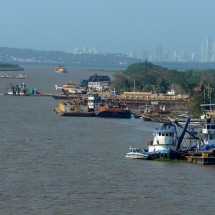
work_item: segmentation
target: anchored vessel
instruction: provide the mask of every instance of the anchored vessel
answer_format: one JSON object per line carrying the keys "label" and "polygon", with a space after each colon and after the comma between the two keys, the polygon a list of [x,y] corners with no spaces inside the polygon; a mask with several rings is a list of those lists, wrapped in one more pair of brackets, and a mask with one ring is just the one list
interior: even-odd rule
{"label": "anchored vessel", "polygon": [[114,101],[104,102],[106,103],[101,103],[98,108],[98,104],[97,107],[96,115],[100,117],[120,118],[131,118],[131,110],[123,103],[119,101],[116,101],[112,100]]}
{"label": "anchored vessel", "polygon": [[211,116],[200,123],[200,127],[194,130],[193,127],[190,127],[190,123],[192,122],[190,117],[188,117],[183,127],[180,123],[180,120],[175,120],[174,122],[164,123],[153,132],[153,140],[148,140],[148,152],[147,152],[152,159],[159,158],[181,159],[185,159],[189,162],[201,164],[215,164],[215,122]]}
{"label": "anchored vessel", "polygon": [[150,157],[148,153],[145,153],[145,151],[141,149],[130,146],[129,151],[130,152],[127,152],[125,156],[126,158],[139,159],[150,159]]}
{"label": "anchored vessel", "polygon": [[96,116],[94,111],[95,107],[96,102],[97,104],[98,95],[96,94],[92,95],[89,95],[88,98],[87,103],[76,100],[65,102],[60,102],[58,107],[55,107],[54,110],[56,113],[62,116],[77,116],[88,117],[92,117]]}
{"label": "anchored vessel", "polygon": [[76,104],[71,102],[60,102],[58,107],[54,108],[54,111],[58,114],[62,116],[70,116],[87,117],[91,117],[95,116],[94,112],[88,112],[88,107],[85,105]]}
{"label": "anchored vessel", "polygon": [[55,72],[60,73],[66,73],[67,72],[64,66],[60,65],[58,65],[55,70]]}
{"label": "anchored vessel", "polygon": [[[158,127],[154,130],[153,135],[153,140],[148,140],[148,150],[144,150],[144,154],[148,154],[151,159],[162,158],[176,159],[180,160],[182,159],[192,163],[196,163],[204,165],[215,164],[215,104],[205,104],[200,106],[204,110],[204,114],[198,122],[198,126],[196,126],[196,120],[191,120],[191,117],[187,117],[186,121],[177,119],[169,121],[164,122]],[[195,130],[193,129],[195,125]]]}
{"label": "anchored vessel", "polygon": [[69,82],[68,82],[62,86],[60,87],[56,85],[55,86],[56,90],[61,89],[62,93],[62,95],[68,95],[66,96],[77,94],[86,94],[86,89],[81,87],[77,85],[71,81]]}

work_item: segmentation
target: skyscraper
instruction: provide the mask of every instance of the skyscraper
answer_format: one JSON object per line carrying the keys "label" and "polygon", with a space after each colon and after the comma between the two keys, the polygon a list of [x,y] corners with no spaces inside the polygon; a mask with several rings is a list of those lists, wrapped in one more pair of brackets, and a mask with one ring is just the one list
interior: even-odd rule
{"label": "skyscraper", "polygon": [[210,38],[206,38],[203,42],[202,40],[201,55],[201,62],[210,62],[212,59],[212,43]]}
{"label": "skyscraper", "polygon": [[155,61],[162,61],[163,59],[163,46],[160,44],[159,43],[156,47],[155,54]]}

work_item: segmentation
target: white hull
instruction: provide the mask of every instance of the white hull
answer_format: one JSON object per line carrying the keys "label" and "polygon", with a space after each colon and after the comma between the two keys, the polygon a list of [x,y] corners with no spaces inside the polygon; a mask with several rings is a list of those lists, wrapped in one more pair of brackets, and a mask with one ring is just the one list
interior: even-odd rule
{"label": "white hull", "polygon": [[137,159],[148,159],[149,157],[149,155],[143,152],[141,149],[132,147],[130,145],[129,152],[127,152],[125,156],[126,158]]}
{"label": "white hull", "polygon": [[141,153],[126,153],[126,157],[125,155],[126,158],[135,159],[148,159],[149,155]]}

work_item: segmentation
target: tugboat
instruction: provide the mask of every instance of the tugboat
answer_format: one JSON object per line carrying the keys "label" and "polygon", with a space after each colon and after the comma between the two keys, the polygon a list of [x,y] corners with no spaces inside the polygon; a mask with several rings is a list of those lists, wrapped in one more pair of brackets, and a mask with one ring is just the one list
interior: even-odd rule
{"label": "tugboat", "polygon": [[66,73],[67,72],[64,66],[60,65],[58,65],[55,70],[56,73]]}
{"label": "tugboat", "polygon": [[184,126],[184,127],[181,125],[179,120],[175,120],[174,122],[166,122],[162,123],[160,127],[156,128],[156,129],[153,133],[153,140],[149,140],[148,143],[148,152],[151,156],[153,158],[160,158],[181,159],[185,159],[185,154],[189,151],[193,151],[196,147],[198,140],[197,132],[195,132],[192,127],[191,129],[189,126],[191,119],[192,118],[188,117]]}
{"label": "tugboat", "polygon": [[148,154],[151,159],[169,159],[186,160],[191,163],[195,163],[204,165],[215,164],[215,104],[205,104],[200,106],[204,109],[204,114],[201,118],[199,126],[201,127],[195,127],[195,131],[191,126],[192,122],[196,122],[196,120],[192,121],[191,117],[187,117],[185,125],[183,120],[177,120],[173,121],[165,122],[155,129],[153,133],[153,140],[148,140],[148,150],[144,150],[144,154]]}

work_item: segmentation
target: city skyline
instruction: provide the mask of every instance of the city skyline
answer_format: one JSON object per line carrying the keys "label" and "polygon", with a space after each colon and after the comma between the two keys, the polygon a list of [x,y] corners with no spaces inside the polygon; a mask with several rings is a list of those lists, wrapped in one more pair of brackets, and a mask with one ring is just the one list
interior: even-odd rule
{"label": "city skyline", "polygon": [[[139,58],[146,59],[153,62],[166,62],[170,61],[181,62],[191,62],[189,61],[196,62],[215,62],[215,40],[212,40],[211,37],[207,37],[199,43],[199,50],[198,52],[194,51],[190,53],[186,53],[182,48],[179,50],[170,51],[165,49],[165,46],[162,44],[157,44],[153,51],[153,47],[150,51],[148,50],[143,50],[141,55],[136,56],[135,53],[129,52],[131,53],[122,53],[120,54],[125,54],[131,57],[135,57]],[[75,54],[89,53],[92,54],[107,54],[101,52],[95,47],[87,47],[79,48],[75,47],[71,52]]]}
{"label": "city skyline", "polygon": [[0,41],[0,47],[10,47],[49,51],[57,50],[61,51],[70,52],[76,48],[91,47],[95,47],[101,53],[123,53],[133,56],[142,57],[148,52],[150,56],[155,56],[156,44],[161,44],[166,57],[169,55],[174,56],[173,52],[176,50],[181,57],[184,52],[191,56],[193,52],[201,54],[201,41],[208,36],[214,37],[215,33],[213,26],[215,1],[211,0],[205,2],[193,0],[127,0],[129,1],[119,0],[115,1],[97,0],[86,1],[64,0],[60,1],[56,0],[44,0],[33,1],[23,0],[17,1],[9,0],[1,2],[1,8],[8,8],[0,13],[1,34]]}

